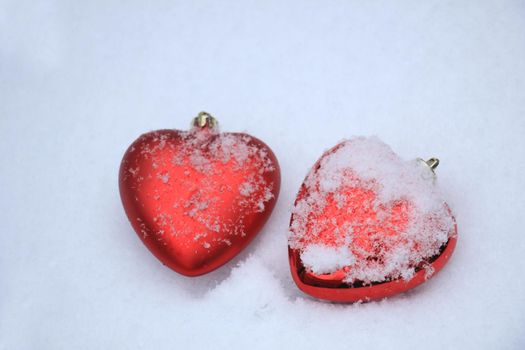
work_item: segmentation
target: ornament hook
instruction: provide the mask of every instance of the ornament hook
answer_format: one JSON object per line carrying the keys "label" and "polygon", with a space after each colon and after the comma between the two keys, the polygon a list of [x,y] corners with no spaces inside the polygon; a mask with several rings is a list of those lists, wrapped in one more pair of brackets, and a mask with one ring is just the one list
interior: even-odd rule
{"label": "ornament hook", "polygon": [[425,162],[434,173],[435,170],[438,166],[440,162],[438,158],[430,158],[429,160],[425,161]]}
{"label": "ornament hook", "polygon": [[215,129],[217,127],[218,123],[217,119],[216,119],[210,114],[206,112],[202,111],[193,119],[192,125],[196,127],[202,128],[207,127],[211,129]]}
{"label": "ornament hook", "polygon": [[433,157],[429,159],[425,161],[425,160],[421,158],[417,158],[417,161],[427,167],[431,172],[433,178],[435,181],[436,175],[435,170],[438,166],[440,162],[438,158]]}

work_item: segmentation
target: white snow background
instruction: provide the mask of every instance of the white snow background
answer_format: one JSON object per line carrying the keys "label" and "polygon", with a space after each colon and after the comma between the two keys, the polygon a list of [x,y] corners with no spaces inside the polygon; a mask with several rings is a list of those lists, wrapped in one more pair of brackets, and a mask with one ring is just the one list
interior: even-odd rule
{"label": "white snow background", "polygon": [[[1,0],[0,11],[0,349],[312,349],[525,349],[525,173],[525,3],[521,1],[185,1],[127,1],[41,2]],[[441,273],[417,290],[379,302],[345,305],[320,302],[303,295],[293,284],[288,270],[286,232],[294,197],[307,171],[324,150],[353,135],[377,135],[405,158],[439,156],[438,179],[459,221],[459,242],[453,258]],[[223,131],[245,131],[265,141],[276,153],[282,169],[282,191],[273,215],[254,242],[231,263],[201,278],[185,278],[162,266],[141,243],[125,217],[118,193],[117,172],[124,150],[141,133],[158,128],[187,128],[192,117],[203,109],[218,117]]]}

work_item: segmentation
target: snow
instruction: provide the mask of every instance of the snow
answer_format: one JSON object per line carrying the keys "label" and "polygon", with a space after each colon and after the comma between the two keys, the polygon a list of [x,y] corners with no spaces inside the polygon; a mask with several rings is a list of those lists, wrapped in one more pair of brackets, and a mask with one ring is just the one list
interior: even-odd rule
{"label": "snow", "polygon": [[[0,217],[0,349],[131,349],[276,348],[524,349],[525,345],[524,213],[525,99],[525,7],[516,1],[445,2],[441,1],[371,2],[172,2],[126,3],[4,0],[0,5]],[[324,150],[354,135],[376,135],[405,159],[439,157],[438,182],[458,221],[458,246],[448,266],[421,287],[384,301],[349,305],[332,304],[310,299],[296,288],[289,273],[286,234],[296,193],[307,172]],[[121,206],[116,177],[123,152],[138,135],[150,130],[169,128],[188,129],[191,119],[202,109],[216,116],[223,131],[245,131],[268,143],[278,157],[282,172],[281,194],[270,221],[247,249],[225,267],[200,278],[185,278],[162,266],[135,236]]]}
{"label": "snow", "polygon": [[403,160],[378,138],[362,136],[343,141],[324,154],[308,174],[304,182],[306,191],[294,206],[289,239],[290,246],[301,251],[301,259],[307,268],[315,273],[332,273],[345,267],[345,282],[352,284],[358,282],[370,283],[388,281],[400,278],[411,280],[416,268],[427,265],[438,255],[451,236],[455,235],[455,222],[442,195],[433,172],[422,160]]}
{"label": "snow", "polygon": [[333,272],[337,270],[355,264],[356,259],[349,247],[345,246],[334,247],[321,244],[308,244],[302,252],[301,259],[305,267],[316,274],[325,274]]}

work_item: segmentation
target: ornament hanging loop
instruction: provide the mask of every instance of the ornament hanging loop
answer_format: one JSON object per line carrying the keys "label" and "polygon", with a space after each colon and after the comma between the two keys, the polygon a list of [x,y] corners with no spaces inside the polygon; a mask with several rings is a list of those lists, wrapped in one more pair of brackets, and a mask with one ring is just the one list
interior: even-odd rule
{"label": "ornament hanging loop", "polygon": [[210,129],[214,129],[217,127],[218,123],[217,119],[216,119],[210,114],[206,112],[202,111],[194,118],[192,122],[192,126],[200,128],[204,128],[206,127]]}
{"label": "ornament hanging loop", "polygon": [[434,173],[435,170],[438,166],[440,162],[439,159],[435,158],[430,158],[429,160],[425,161],[425,162]]}
{"label": "ornament hanging loop", "polygon": [[431,159],[425,160],[421,158],[417,158],[417,161],[421,164],[422,164],[430,170],[434,181],[435,181],[436,177],[435,169],[437,168],[440,162],[438,158],[432,157]]}

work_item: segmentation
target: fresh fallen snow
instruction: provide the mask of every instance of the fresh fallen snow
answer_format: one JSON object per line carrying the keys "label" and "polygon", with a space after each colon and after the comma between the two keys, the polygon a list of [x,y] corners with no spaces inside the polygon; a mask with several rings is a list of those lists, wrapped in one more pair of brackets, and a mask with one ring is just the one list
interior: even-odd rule
{"label": "fresh fallen snow", "polygon": [[[3,0],[0,6],[0,350],[167,349],[328,349],[521,350],[525,348],[525,236],[523,232],[525,173],[525,27],[523,3],[515,1],[319,1],[198,1],[174,2],[50,1]],[[287,232],[294,200],[305,175],[324,150],[353,135],[377,135],[404,159],[438,157],[437,181],[458,222],[458,244],[449,264],[429,281],[408,293],[377,302],[347,305],[318,302],[299,292],[290,276],[287,251]],[[268,144],[277,156],[282,172],[281,192],[272,216],[257,238],[238,257],[219,270],[198,278],[186,278],[159,264],[132,230],[119,200],[117,173],[123,153],[136,136],[148,131],[169,128],[188,130],[191,119],[203,109],[216,116],[224,132],[247,132]],[[347,250],[336,256],[345,265],[351,260]]]}
{"label": "fresh fallen snow", "polygon": [[386,281],[401,278],[408,280],[413,276],[416,268],[426,267],[455,232],[453,218],[430,169],[423,161],[417,160],[404,161],[377,137],[358,137],[342,142],[322,156],[318,165],[314,166],[304,181],[305,191],[294,206],[289,239],[290,246],[301,251],[301,260],[307,269],[318,274],[335,272],[345,267],[345,282],[351,283],[360,282],[369,283]]}
{"label": "fresh fallen snow", "polygon": [[312,244],[305,245],[301,253],[301,259],[304,265],[311,271],[317,274],[324,274],[334,272],[345,267],[352,266],[356,263],[356,259],[350,248],[344,245],[337,247],[328,246],[323,244]]}

